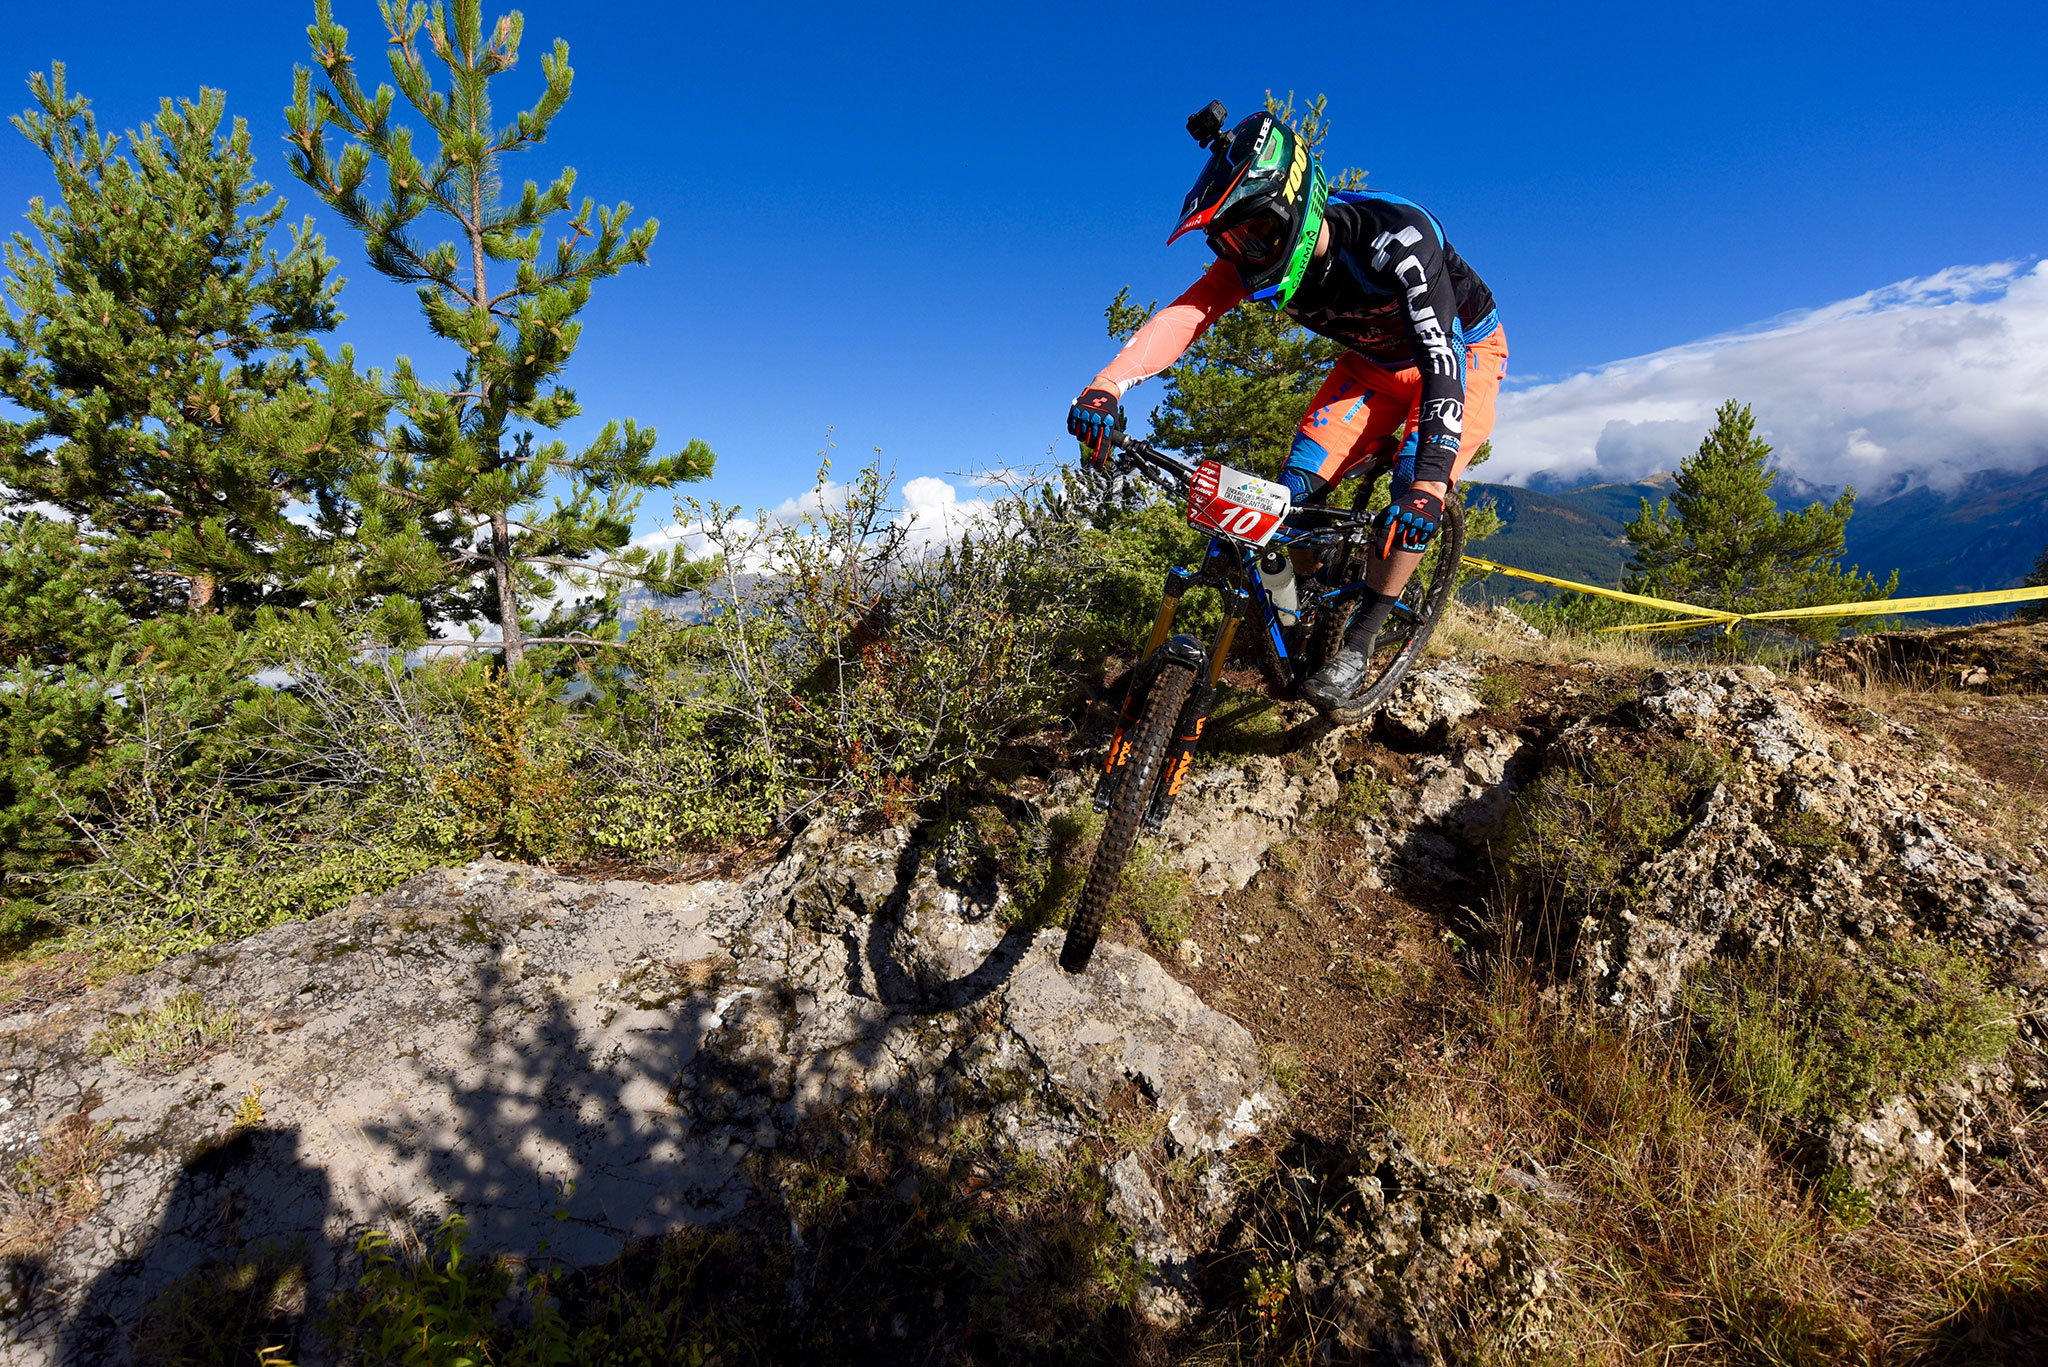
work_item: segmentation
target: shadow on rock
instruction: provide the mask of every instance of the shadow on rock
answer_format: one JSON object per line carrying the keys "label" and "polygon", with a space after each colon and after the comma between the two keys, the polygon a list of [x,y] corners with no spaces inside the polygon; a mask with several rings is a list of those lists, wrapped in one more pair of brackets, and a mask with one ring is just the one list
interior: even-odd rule
{"label": "shadow on rock", "polygon": [[1217,1244],[1237,1251],[1209,1267],[1203,1276],[1212,1300],[1228,1305],[1231,1291],[1242,1286],[1276,1341],[1290,1349],[1285,1359],[1430,1367],[1472,1359],[1480,1342],[1511,1346],[1540,1322],[1542,1301],[1556,1277],[1526,1219],[1499,1195],[1478,1186],[1471,1174],[1427,1163],[1393,1130],[1336,1145],[1300,1134],[1266,1187],[1249,1199]]}
{"label": "shadow on rock", "polygon": [[63,1367],[97,1367],[131,1358],[153,1364],[254,1364],[261,1348],[276,1347],[295,1360],[319,1349],[311,1331],[316,1309],[333,1288],[335,1270],[344,1257],[327,1230],[331,1190],[325,1174],[301,1161],[299,1135],[288,1130],[253,1128],[238,1131],[187,1159],[168,1194],[158,1226],[138,1251],[111,1264],[90,1283],[60,1338],[55,1360]]}
{"label": "shadow on rock", "polygon": [[659,987],[649,988],[659,1007],[635,1007],[630,988],[621,988],[626,1000],[596,1008],[558,996],[513,993],[501,974],[487,969],[478,988],[479,1022],[467,1047],[452,1057],[444,1050],[421,1068],[424,1094],[446,1098],[442,1106],[363,1125],[364,1134],[396,1160],[375,1197],[386,1215],[421,1227],[445,1209],[465,1213],[478,1248],[581,1267],[614,1259],[627,1240],[730,1217],[744,1203],[746,1184],[735,1148],[716,1136],[698,1136],[673,1106],[675,1079],[695,1062],[706,1034],[719,1024],[718,1002],[706,992],[671,1001]]}
{"label": "shadow on rock", "polygon": [[[1037,926],[1022,922],[1009,926],[973,966],[960,971],[992,936],[1003,904],[1002,885],[994,878],[970,883],[948,876],[924,840],[925,830],[914,832],[897,860],[897,882],[881,913],[869,919],[863,953],[854,963],[853,990],[871,992],[875,999],[895,1010],[929,1014],[962,1011],[984,1000],[1008,981],[1037,935]],[[870,980],[865,986],[859,979],[863,967]]]}

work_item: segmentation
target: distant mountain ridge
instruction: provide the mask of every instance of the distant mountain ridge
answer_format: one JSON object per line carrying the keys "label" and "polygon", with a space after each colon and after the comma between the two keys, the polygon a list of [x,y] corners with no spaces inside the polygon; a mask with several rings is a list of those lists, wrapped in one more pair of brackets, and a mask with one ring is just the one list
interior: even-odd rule
{"label": "distant mountain ridge", "polygon": [[[1896,567],[1900,572],[1899,597],[2018,587],[2048,543],[2048,466],[2028,473],[1981,471],[1954,492],[1940,493],[1923,486],[1876,502],[1860,499],[1847,528],[1845,560],[1882,580]],[[1473,502],[1491,501],[1504,524],[1501,533],[1474,548],[1474,553],[1523,569],[1602,586],[1619,586],[1629,555],[1623,526],[1637,517],[1646,498],[1653,506],[1673,490],[1674,476],[1664,472],[1635,483],[1590,484],[1565,491],[1473,484]],[[1773,496],[1784,510],[1830,500],[1838,493],[1782,474]],[[1552,590],[1494,580],[1484,590],[1491,597],[1511,597],[1531,589],[1546,597]]]}

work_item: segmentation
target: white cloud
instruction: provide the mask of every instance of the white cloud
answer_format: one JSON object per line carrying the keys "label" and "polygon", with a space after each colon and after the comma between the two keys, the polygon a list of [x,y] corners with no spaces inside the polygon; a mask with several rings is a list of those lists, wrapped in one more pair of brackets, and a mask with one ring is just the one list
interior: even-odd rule
{"label": "white cloud", "polygon": [[1502,395],[1488,478],[1518,483],[1543,470],[1564,477],[1627,480],[1674,466],[1699,444],[1719,403],[1733,397],[1751,405],[1783,468],[1820,485],[1852,483],[1869,492],[1923,482],[1943,489],[1982,469],[2029,470],[2048,461],[2048,262],[1956,267],[1731,334],[1702,340]]}
{"label": "white cloud", "polygon": [[[680,547],[688,558],[703,558],[711,549],[711,534],[700,520],[684,524],[671,524],[634,538],[630,544],[656,553]],[[736,542],[751,541],[759,525],[753,519],[734,518],[726,525],[729,538]]]}
{"label": "white cloud", "polygon": [[827,511],[837,510],[845,504],[850,486],[832,481],[828,478],[804,494],[787,499],[768,512],[767,518],[770,523],[796,523],[807,517],[816,517]]}
{"label": "white cloud", "polygon": [[961,500],[954,485],[940,478],[925,476],[909,480],[901,489],[902,511],[896,521],[907,529],[906,542],[914,549],[930,549],[952,542],[970,530],[994,508],[994,501],[986,499]]}
{"label": "white cloud", "polygon": [[[905,529],[904,547],[912,551],[930,550],[955,541],[993,511],[995,500],[985,498],[961,499],[957,487],[942,478],[923,476],[906,481],[898,491],[901,507],[892,522]],[[765,522],[736,517],[727,524],[729,543],[750,543],[745,568],[757,570],[767,567],[766,547],[754,543],[754,533],[763,526],[794,525],[825,510],[844,506],[849,486],[830,482],[784,501],[764,514]],[[691,557],[701,557],[712,549],[711,538],[702,522],[695,521],[685,524],[671,524],[635,538],[632,544],[655,552],[680,546]]]}

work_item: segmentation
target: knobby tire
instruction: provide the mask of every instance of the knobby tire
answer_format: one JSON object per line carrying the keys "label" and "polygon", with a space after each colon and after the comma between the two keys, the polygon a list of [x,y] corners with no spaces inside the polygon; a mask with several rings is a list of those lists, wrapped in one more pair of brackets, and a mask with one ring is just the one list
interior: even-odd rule
{"label": "knobby tire", "polygon": [[[1304,680],[1329,664],[1339,649],[1355,605],[1347,601],[1341,608],[1321,607],[1312,614],[1310,627],[1303,637],[1303,662]],[[1363,575],[1366,551],[1358,546],[1346,558],[1342,567],[1333,577],[1329,588],[1344,588],[1356,583]]]}
{"label": "knobby tire", "polygon": [[1069,922],[1060,958],[1061,967],[1071,974],[1086,970],[1143,819],[1159,783],[1165,754],[1194,680],[1194,672],[1181,664],[1166,664],[1151,683],[1141,717],[1130,740],[1130,751],[1120,773],[1080,900]]}

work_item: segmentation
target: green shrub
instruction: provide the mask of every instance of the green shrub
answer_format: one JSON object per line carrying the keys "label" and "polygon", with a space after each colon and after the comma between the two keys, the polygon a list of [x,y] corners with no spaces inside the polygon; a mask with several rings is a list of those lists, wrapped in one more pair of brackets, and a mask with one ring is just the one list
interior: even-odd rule
{"label": "green shrub", "polygon": [[1392,789],[1385,775],[1371,765],[1361,764],[1341,785],[1338,800],[1318,816],[1318,820],[1330,828],[1345,829],[1381,812]]}
{"label": "green shrub", "polygon": [[575,770],[579,747],[571,729],[562,723],[560,703],[529,676],[515,683],[496,673],[486,675],[463,694],[459,740],[442,765],[433,770],[434,782],[452,805],[461,843],[519,859],[547,861],[573,855],[582,843],[583,805]]}
{"label": "green shrub", "polygon": [[1487,708],[1496,710],[1511,706],[1525,696],[1526,691],[1519,681],[1509,675],[1495,671],[1487,671],[1482,676],[1478,690],[1478,697]]}
{"label": "green shrub", "polygon": [[1876,1211],[1870,1192],[1854,1184],[1848,1171],[1840,1166],[1831,1166],[1822,1176],[1816,1186],[1816,1194],[1822,1205],[1835,1219],[1846,1227],[1857,1228],[1869,1223]]}
{"label": "green shrub", "polygon": [[1818,810],[1790,810],[1781,815],[1770,825],[1770,833],[1779,843],[1796,848],[1823,852],[1839,848],[1844,842],[1844,827]]}
{"label": "green shrub", "polygon": [[116,633],[103,650],[75,662],[37,667],[24,658],[0,685],[0,937],[19,945],[54,929],[59,918],[53,904],[74,872],[99,857],[103,829],[132,803],[147,805],[178,789],[217,777],[237,749],[230,721],[240,702],[256,691],[247,678],[257,667],[252,644],[220,619],[176,619],[142,623]]}
{"label": "green shrub", "polygon": [[719,652],[710,666],[720,680],[702,696],[706,710],[735,747],[754,747],[766,799],[779,816],[830,805],[897,818],[979,771],[1006,744],[1049,723],[1067,692],[1072,645],[1080,628],[1080,531],[1054,500],[1027,494],[995,499],[955,542],[920,550],[889,503],[890,479],[873,462],[857,474],[840,502],[820,497],[821,510],[795,525],[738,520],[735,509],[683,504],[678,517],[702,525],[726,577],[709,597],[703,631]]}
{"label": "green shrub", "polygon": [[172,795],[150,814],[130,813],[127,825],[105,831],[96,857],[67,875],[53,909],[67,924],[66,943],[95,952],[100,973],[142,971],[172,955],[338,909],[363,892],[383,890],[447,859],[449,854],[424,841],[408,838],[402,814],[393,827],[382,824],[392,813],[355,808],[340,799],[262,807],[215,790]]}
{"label": "green shrub", "polygon": [[772,784],[774,756],[744,724],[713,636],[700,627],[656,611],[639,620],[590,712],[585,787],[589,811],[584,830],[592,848],[650,862],[679,848],[714,848],[767,833],[779,814]]}
{"label": "green shrub", "polygon": [[438,1225],[431,1248],[412,1258],[401,1258],[391,1237],[382,1231],[367,1231],[357,1243],[365,1264],[360,1286],[338,1314],[343,1340],[352,1344],[364,1367],[449,1367],[453,1364],[548,1365],[576,1362],[566,1325],[550,1299],[530,1295],[524,1298],[532,1323],[520,1332],[500,1325],[495,1311],[512,1284],[503,1260],[474,1258],[468,1254],[466,1221],[452,1214]]}
{"label": "green shrub", "polygon": [[1651,736],[1643,749],[1606,746],[1553,767],[1514,800],[1498,851],[1523,900],[1550,906],[1590,907],[1631,901],[1638,892],[1633,877],[1644,862],[1670,846],[1690,823],[1700,798],[1720,781],[1727,769],[1727,756],[1691,742]]}
{"label": "green shrub", "polygon": [[1102,825],[1101,817],[1086,807],[1053,814],[1043,827],[1032,828],[1018,855],[1012,882],[1012,906],[1018,923],[1034,926],[1060,924],[1066,919],[1085,884],[1089,864],[1083,856],[1091,852]]}
{"label": "green shrub", "polygon": [[1186,876],[1154,846],[1143,843],[1133,850],[1120,876],[1118,900],[1120,909],[1136,919],[1154,945],[1170,949],[1189,937],[1195,924]]}
{"label": "green shrub", "polygon": [[2008,993],[1991,985],[1987,966],[1966,952],[1926,940],[1875,941],[1853,956],[1830,948],[1764,951],[1742,962],[1716,962],[1697,979],[1689,995],[1693,1019],[1721,1080],[1749,1116],[1767,1126],[1809,1126],[1861,1110],[1886,1096],[1927,1091],[1960,1077],[1966,1066],[2000,1058],[2016,1038],[2016,1010]]}
{"label": "green shrub", "polygon": [[203,994],[193,991],[176,995],[157,1008],[119,1019],[95,1034],[88,1046],[92,1054],[111,1058],[138,1071],[171,1074],[231,1044],[239,1028],[237,1013],[233,1008],[217,1011],[208,1006]]}

